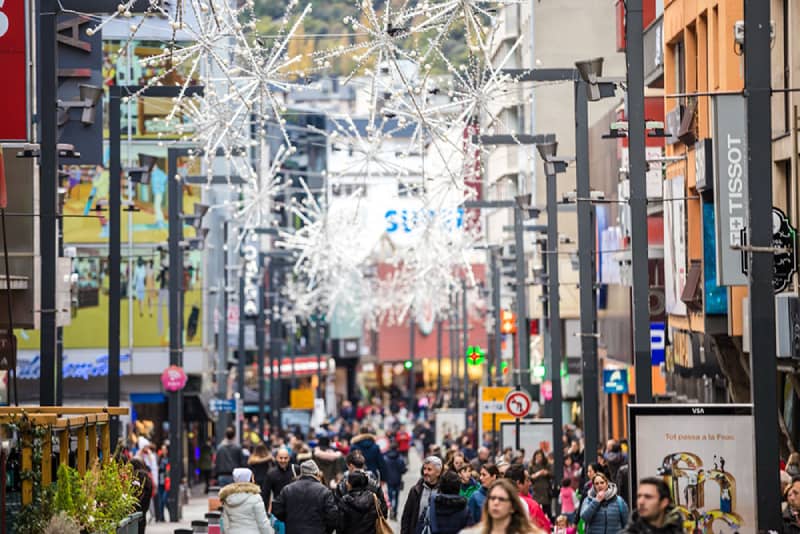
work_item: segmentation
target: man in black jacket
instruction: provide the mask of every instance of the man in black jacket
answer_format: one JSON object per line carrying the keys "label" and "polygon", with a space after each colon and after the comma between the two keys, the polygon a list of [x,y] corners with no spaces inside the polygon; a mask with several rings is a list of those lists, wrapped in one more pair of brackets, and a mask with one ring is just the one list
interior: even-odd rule
{"label": "man in black jacket", "polygon": [[347,470],[341,480],[334,489],[334,496],[338,503],[348,492],[347,483],[351,474],[356,473],[360,473],[366,476],[368,481],[367,488],[377,496],[381,509],[383,515],[386,515],[388,508],[383,491],[378,480],[372,472],[365,470],[365,460],[363,454],[358,450],[351,450],[346,457]]}
{"label": "man in black jacket", "polygon": [[276,454],[275,458],[277,465],[268,471],[265,486],[265,504],[269,512],[272,500],[279,495],[283,488],[290,484],[295,479],[295,471],[294,466],[290,461],[290,455],[286,449],[282,448]]}
{"label": "man in black jacket", "polygon": [[233,482],[233,478],[232,474],[234,469],[242,467],[246,467],[246,460],[241,447],[235,442],[236,430],[232,427],[228,427],[225,432],[225,437],[218,447],[215,462],[214,470],[218,486],[222,487]]}
{"label": "man in black jacket", "polygon": [[650,477],[640,480],[637,491],[637,509],[631,515],[628,524],[621,534],[684,534],[682,517],[679,511],[672,505],[669,487],[661,478]]}
{"label": "man in black jacket", "polygon": [[409,491],[403,511],[401,522],[401,529],[400,534],[416,534],[418,525],[427,510],[431,495],[437,488],[443,465],[441,459],[435,456],[428,456],[423,462],[422,477]]}
{"label": "man in black jacket", "polygon": [[278,520],[283,521],[286,527],[286,534],[325,534],[334,530],[339,522],[339,513],[332,492],[321,483],[319,478],[320,474],[319,468],[313,460],[307,460],[300,465],[300,478],[285,487],[273,501],[272,506],[272,512]]}

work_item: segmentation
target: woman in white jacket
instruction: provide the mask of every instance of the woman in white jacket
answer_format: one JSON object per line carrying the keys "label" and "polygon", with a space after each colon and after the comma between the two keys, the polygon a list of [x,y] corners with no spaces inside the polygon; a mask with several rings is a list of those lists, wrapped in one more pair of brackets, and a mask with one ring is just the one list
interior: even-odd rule
{"label": "woman in white jacket", "polygon": [[226,534],[275,534],[270,525],[263,500],[261,496],[261,488],[253,482],[253,474],[251,470],[246,468],[238,468],[233,471],[234,482],[223,487],[220,491],[219,496],[223,507],[222,522],[222,531]]}

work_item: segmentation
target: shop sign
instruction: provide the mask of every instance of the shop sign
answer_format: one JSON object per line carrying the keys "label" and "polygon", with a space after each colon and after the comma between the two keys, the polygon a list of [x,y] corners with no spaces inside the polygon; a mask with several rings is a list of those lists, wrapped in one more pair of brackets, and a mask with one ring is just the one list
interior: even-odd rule
{"label": "shop sign", "polygon": [[[773,265],[773,287],[775,293],[779,293],[787,289],[796,270],[796,264],[794,250],[796,230],[791,226],[787,217],[779,208],[773,206],[772,211],[773,234],[772,245],[775,249]],[[746,275],[748,271],[748,257],[746,253],[742,252],[743,271]],[[747,235],[743,231],[743,243],[747,242]]]}
{"label": "shop sign", "polygon": [[[70,378],[87,380],[92,377],[108,376],[108,354],[98,355],[94,361],[77,362],[70,362],[68,354],[64,354],[63,359],[63,378]],[[30,360],[20,360],[17,370],[19,379],[36,380],[40,379],[40,371],[41,363],[39,353]],[[122,354],[120,358],[121,363],[127,362],[131,359],[129,354]],[[125,375],[120,369],[120,376]]]}
{"label": "shop sign", "polygon": [[605,393],[614,394],[628,393],[628,374],[626,369],[603,369],[603,389]]}
{"label": "shop sign", "polygon": [[717,259],[717,284],[728,286],[743,286],[748,284],[747,277],[744,273],[741,252],[733,247],[742,246],[742,231],[746,226],[748,219],[748,211],[747,204],[749,179],[747,153],[747,118],[745,106],[745,98],[741,95],[717,95],[712,98],[714,117],[713,125],[714,131],[713,139],[714,159],[713,163],[715,216],[717,237],[716,255]]}
{"label": "shop sign", "polygon": [[243,307],[245,319],[257,319],[259,311],[259,277],[260,269],[259,262],[258,239],[256,234],[251,232],[243,245],[241,254],[243,259],[244,265],[243,281],[244,285],[244,303]]}
{"label": "shop sign", "polygon": [[172,365],[163,371],[161,377],[161,381],[165,390],[171,392],[176,392],[181,390],[185,387],[187,380],[187,376],[183,369],[176,365]]}
{"label": "shop sign", "polygon": [[31,103],[28,61],[28,35],[29,27],[27,16],[29,5],[27,1],[17,0],[9,0],[4,3],[0,1],[0,70],[3,74],[4,81],[0,86],[0,99],[3,103],[3,119],[0,123],[0,141],[27,141],[30,137],[30,107]]}

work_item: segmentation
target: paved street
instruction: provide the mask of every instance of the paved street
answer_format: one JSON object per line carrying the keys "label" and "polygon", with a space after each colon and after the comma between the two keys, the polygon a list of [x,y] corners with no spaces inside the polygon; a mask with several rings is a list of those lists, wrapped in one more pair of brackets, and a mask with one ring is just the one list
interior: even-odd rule
{"label": "paved street", "polygon": [[[194,496],[190,499],[189,504],[183,507],[183,520],[179,522],[159,523],[152,522],[147,525],[146,532],[149,534],[173,534],[174,530],[180,528],[190,528],[191,521],[200,519],[204,519],[204,515],[208,510],[207,498],[202,493],[200,486],[196,486],[195,491],[198,495]],[[404,478],[404,488],[399,499],[400,503],[400,507],[398,511],[398,521],[390,521],[395,532],[399,532],[399,521],[402,511],[402,507],[405,502],[408,490],[416,483],[420,476],[421,460],[415,449],[411,451],[409,459],[409,469]]]}

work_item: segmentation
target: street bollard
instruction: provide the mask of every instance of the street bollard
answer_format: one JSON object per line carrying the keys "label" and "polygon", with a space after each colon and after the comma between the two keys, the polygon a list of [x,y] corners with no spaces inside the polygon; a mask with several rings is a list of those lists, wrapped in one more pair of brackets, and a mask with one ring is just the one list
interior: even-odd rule
{"label": "street bollard", "polygon": [[220,520],[221,516],[221,512],[210,512],[205,514],[205,518],[208,523],[208,534],[221,534]]}
{"label": "street bollard", "polygon": [[204,520],[195,520],[191,522],[192,532],[195,534],[208,534],[209,529],[209,525],[208,521]]}
{"label": "street bollard", "polygon": [[217,486],[210,486],[208,494],[208,510],[211,512],[218,510],[220,507],[221,503],[219,499],[219,494],[220,488]]}

